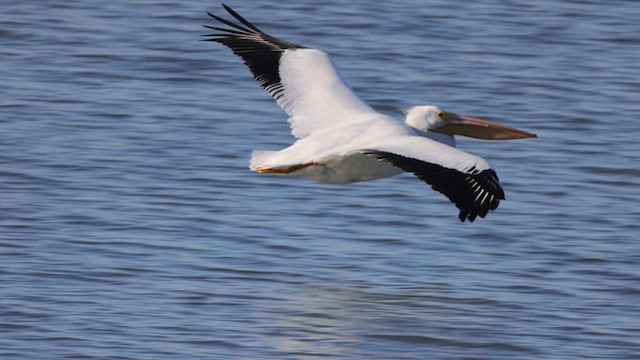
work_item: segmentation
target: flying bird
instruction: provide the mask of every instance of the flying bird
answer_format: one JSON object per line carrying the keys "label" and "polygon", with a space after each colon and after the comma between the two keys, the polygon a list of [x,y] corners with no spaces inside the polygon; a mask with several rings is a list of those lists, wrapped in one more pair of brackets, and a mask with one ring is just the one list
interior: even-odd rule
{"label": "flying bird", "polygon": [[412,173],[448,198],[459,210],[459,220],[473,222],[477,216],[484,218],[490,210],[496,209],[505,196],[497,175],[488,162],[481,158],[455,148],[454,134],[484,139],[501,140],[536,137],[535,134],[492,122],[445,111],[433,105],[416,106],[408,109],[404,124],[376,111],[360,99],[341,77],[327,53],[274,37],[260,30],[229,7],[223,4],[226,11],[235,18],[236,22],[208,13],[214,19],[223,25],[214,26],[202,25],[216,32],[204,36],[204,40],[222,43],[241,58],[259,83],[288,115],[292,133],[297,140],[290,146],[280,151],[254,151],[250,161],[250,169],[262,173],[277,174],[305,178],[324,183],[340,184],[384,178],[407,172]]}

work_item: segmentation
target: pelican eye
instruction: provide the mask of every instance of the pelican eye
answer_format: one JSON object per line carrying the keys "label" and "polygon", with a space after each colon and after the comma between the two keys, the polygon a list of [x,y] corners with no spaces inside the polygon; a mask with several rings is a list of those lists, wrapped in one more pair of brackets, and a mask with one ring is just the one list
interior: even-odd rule
{"label": "pelican eye", "polygon": [[450,120],[451,118],[451,114],[444,111],[440,110],[436,112],[436,116],[441,119],[444,120]]}

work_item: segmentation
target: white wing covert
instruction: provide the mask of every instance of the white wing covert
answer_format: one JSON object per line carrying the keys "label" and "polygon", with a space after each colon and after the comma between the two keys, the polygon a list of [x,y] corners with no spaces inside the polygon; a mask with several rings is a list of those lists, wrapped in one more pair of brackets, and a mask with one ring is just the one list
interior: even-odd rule
{"label": "white wing covert", "polygon": [[242,58],[254,77],[260,84],[288,114],[293,136],[303,138],[315,131],[343,125],[347,122],[355,122],[380,117],[378,113],[356,96],[338,73],[329,56],[320,50],[312,49],[276,38],[263,32],[227,6],[222,5],[241,24],[235,23],[209,13],[210,17],[232,28],[204,26],[220,32],[206,35],[206,40],[220,43],[230,48],[234,53]]}

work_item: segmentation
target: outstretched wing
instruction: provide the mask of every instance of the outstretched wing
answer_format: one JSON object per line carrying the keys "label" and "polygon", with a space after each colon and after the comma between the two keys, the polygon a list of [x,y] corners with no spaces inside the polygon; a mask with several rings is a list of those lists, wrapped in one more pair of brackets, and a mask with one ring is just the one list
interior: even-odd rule
{"label": "outstretched wing", "polygon": [[214,19],[228,27],[203,26],[219,32],[205,35],[206,40],[220,43],[230,48],[234,53],[242,58],[254,77],[260,84],[288,114],[292,130],[292,134],[298,138],[303,138],[315,131],[328,128],[351,121],[361,121],[379,114],[357,97],[341,77],[328,55],[320,50],[312,49],[276,38],[265,33],[242,17],[229,7],[223,4],[224,8],[240,23],[236,23],[208,13]]}
{"label": "outstretched wing", "polygon": [[497,208],[501,199],[505,199],[504,193],[496,173],[484,159],[459,150],[427,139],[415,137],[401,144],[385,145],[363,151],[367,155],[389,163],[407,172],[413,173],[419,178],[429,184],[435,190],[445,195],[460,210],[459,218],[462,222],[468,219],[472,223],[478,215],[483,219],[489,211]]}

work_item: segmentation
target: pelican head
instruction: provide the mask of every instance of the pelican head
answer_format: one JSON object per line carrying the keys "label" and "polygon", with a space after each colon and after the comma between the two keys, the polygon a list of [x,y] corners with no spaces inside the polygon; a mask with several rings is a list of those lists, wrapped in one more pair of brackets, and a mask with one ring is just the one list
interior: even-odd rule
{"label": "pelican head", "polygon": [[504,125],[489,121],[445,111],[436,106],[428,105],[422,106],[415,106],[409,109],[406,113],[405,123],[416,131],[425,133],[430,131],[451,136],[458,135],[488,140],[505,140],[537,137],[536,134],[531,133]]}

